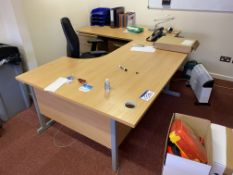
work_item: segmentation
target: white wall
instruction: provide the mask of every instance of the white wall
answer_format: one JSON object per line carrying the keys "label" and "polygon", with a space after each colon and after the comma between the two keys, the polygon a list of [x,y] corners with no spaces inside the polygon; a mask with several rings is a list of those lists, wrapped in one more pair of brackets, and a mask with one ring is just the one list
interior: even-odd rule
{"label": "white wall", "polygon": [[2,31],[1,34],[2,34],[1,39],[1,43],[2,41],[7,43],[12,44],[20,45],[22,42],[22,40],[18,30],[18,26],[16,21],[15,16],[14,10],[12,6],[11,1],[7,0],[1,0],[0,13],[1,14],[0,17],[3,27],[1,30]]}
{"label": "white wall", "polygon": [[[36,66],[37,64],[34,54],[30,38],[28,34],[27,28],[27,24],[25,23],[24,18],[20,4],[20,0],[1,0],[0,11],[0,27],[1,25],[0,33],[0,42],[10,44],[18,47],[19,48],[25,64],[28,69],[30,69]],[[16,8],[14,8],[14,5],[17,5]]]}
{"label": "white wall", "polygon": [[232,35],[233,27],[233,13],[215,13],[203,12],[179,11],[151,10],[147,8],[148,4],[148,0],[142,0],[138,1],[132,0],[119,0],[115,1],[109,0],[99,0],[99,6],[106,7],[123,6],[129,11],[135,11],[137,16],[137,24],[141,24],[150,25],[154,24],[153,20],[157,17],[163,17],[169,14],[175,17],[175,20],[170,23],[175,28],[182,30],[182,35],[186,37],[191,37],[195,38],[199,40],[201,44],[197,51],[193,53],[190,57],[196,59],[205,65],[208,70],[216,77],[233,81],[233,63],[228,63],[218,62],[221,55],[233,57],[233,33]]}
{"label": "white wall", "polygon": [[22,4],[25,16],[35,52],[36,57],[39,64],[40,65],[59,57],[66,55],[66,42],[64,34],[60,23],[60,19],[65,16],[69,17],[74,28],[76,29],[79,27],[84,26],[89,24],[89,10],[97,6],[97,0],[22,0]]}
{"label": "white wall", "polygon": [[0,6],[0,27],[1,25],[0,30],[0,41],[1,43],[5,43],[8,42],[7,31],[6,33],[7,29],[6,31],[6,26],[5,21],[2,14],[3,10],[2,12],[2,6]]}

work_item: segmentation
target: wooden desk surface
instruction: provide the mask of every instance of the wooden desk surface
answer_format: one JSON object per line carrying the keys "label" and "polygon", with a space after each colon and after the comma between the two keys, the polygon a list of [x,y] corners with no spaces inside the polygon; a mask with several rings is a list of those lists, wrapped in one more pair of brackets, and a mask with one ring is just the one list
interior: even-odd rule
{"label": "wooden desk surface", "polygon": [[[179,67],[188,55],[185,54],[160,50],[158,50],[154,53],[146,53],[129,51],[131,47],[136,44],[144,44],[151,45],[153,44],[145,41],[145,34],[123,34],[125,39],[133,40],[124,46],[105,56],[93,59],[74,59],[66,57],[59,58],[55,60],[16,77],[18,80],[37,88],[43,89],[59,77],[64,76],[64,77],[72,75],[78,78],[86,79],[88,83],[94,87],[91,91],[86,93],[79,91],[80,84],[76,80],[69,84],[65,84],[53,94],[56,95],[75,104],[79,104],[88,109],[96,111],[106,116],[131,127],[135,127],[144,114]],[[138,97],[146,90],[151,90],[155,92],[155,94],[152,99],[148,102],[142,100]],[[106,95],[104,89],[104,81],[107,77],[110,81],[112,89],[109,95]],[[130,109],[125,107],[125,102],[130,100],[136,102],[136,108]],[[121,38],[120,34],[112,32],[110,30],[103,35],[110,35],[117,38]],[[122,65],[129,70],[126,72],[120,69],[118,65]],[[98,29],[97,27],[95,34],[98,35]],[[135,73],[139,71],[139,75]],[[91,33],[94,34],[94,29]]]}
{"label": "wooden desk surface", "polygon": [[144,32],[138,34],[136,33],[131,33],[127,32],[126,28],[112,28],[108,26],[101,26],[103,27],[95,26],[87,26],[78,29],[78,32],[92,35],[96,35],[106,37],[112,38],[125,40],[128,41],[140,39],[141,40],[147,40],[145,39],[153,33],[150,30],[149,32],[147,28],[144,29]]}
{"label": "wooden desk surface", "polygon": [[[87,26],[78,29],[78,32],[86,34],[95,35],[111,38],[119,39],[128,41],[137,40],[139,40],[138,39],[142,41],[145,40],[146,42],[146,38],[150,36],[152,33],[152,31],[149,31],[147,27],[144,27],[144,32],[140,33],[132,33],[128,32],[126,28],[112,28],[108,26],[101,26],[103,27],[95,26]],[[174,31],[171,33],[166,33],[166,35],[173,36],[178,36],[180,32],[181,31]]]}

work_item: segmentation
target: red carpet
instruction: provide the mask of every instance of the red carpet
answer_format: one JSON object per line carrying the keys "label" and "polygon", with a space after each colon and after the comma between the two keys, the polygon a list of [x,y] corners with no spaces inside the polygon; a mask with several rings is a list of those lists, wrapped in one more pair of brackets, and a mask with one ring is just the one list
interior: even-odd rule
{"label": "red carpet", "polygon": [[[59,148],[54,145],[53,140],[54,136],[61,125],[56,124],[49,128],[46,132],[41,135],[37,135],[36,130],[39,126],[35,112],[34,107],[22,112],[8,122],[4,124],[4,128],[0,142],[0,175],[112,175],[110,150],[64,127],[61,130],[56,137],[56,143],[64,145],[74,143],[70,146],[65,148]],[[233,90],[215,86],[212,96],[210,106],[198,106],[194,105],[195,97],[191,89],[185,87],[185,81],[172,81],[172,89],[182,93],[182,98],[173,97],[161,94],[139,124],[129,135],[120,147],[120,168],[118,172],[119,175],[160,175],[162,170],[164,143],[168,126],[173,112],[197,116],[209,119],[214,123],[221,124],[233,128]],[[216,83],[233,88],[233,83],[218,80]]]}

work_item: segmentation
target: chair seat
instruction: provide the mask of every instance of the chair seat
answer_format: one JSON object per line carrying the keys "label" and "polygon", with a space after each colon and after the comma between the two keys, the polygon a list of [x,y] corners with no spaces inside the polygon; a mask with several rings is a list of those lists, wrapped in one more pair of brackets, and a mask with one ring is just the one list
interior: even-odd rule
{"label": "chair seat", "polygon": [[89,52],[84,52],[86,53],[81,53],[80,58],[94,58],[97,57]]}
{"label": "chair seat", "polygon": [[97,50],[99,51],[93,51],[89,52],[81,53],[80,58],[94,58],[102,56],[107,54],[107,52],[102,50]]}

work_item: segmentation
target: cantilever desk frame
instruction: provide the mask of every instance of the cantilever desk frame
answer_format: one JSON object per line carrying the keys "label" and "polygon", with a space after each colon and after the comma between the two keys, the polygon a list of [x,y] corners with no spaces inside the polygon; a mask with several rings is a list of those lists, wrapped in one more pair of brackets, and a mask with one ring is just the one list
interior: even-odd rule
{"label": "cantilever desk frame", "polygon": [[[133,45],[138,44],[152,45],[152,43],[146,42],[145,38],[152,33],[146,30],[140,34],[126,33],[124,29],[112,29],[108,27],[85,27],[78,30],[80,33],[89,34],[131,41],[129,43],[109,54],[100,58],[83,60],[64,57],[55,60],[16,77],[20,81],[30,85],[34,102],[41,127],[38,129],[38,133],[44,132],[52,123],[52,120],[47,122],[44,115],[70,128],[111,149],[112,157],[112,168],[115,172],[118,168],[118,146],[124,139],[130,130],[136,126],[155,99],[168,83],[170,79],[186,58],[187,54],[158,50],[154,53],[149,53],[133,52],[129,50]],[[73,75],[77,78],[84,78],[95,88],[87,93],[83,93],[78,90],[79,83],[75,81],[68,85],[63,86],[54,93],[45,92],[43,89],[60,76],[68,76]],[[142,101],[139,97],[141,93],[148,89],[156,93],[149,102]],[[113,87],[109,96],[105,97],[103,85],[105,78],[109,78],[112,86]],[[123,104],[128,100],[134,100],[136,103],[136,108],[132,109],[127,109]],[[125,72],[118,68],[119,64],[122,64],[128,68],[128,72]],[[139,75],[134,73],[139,71]]]}

